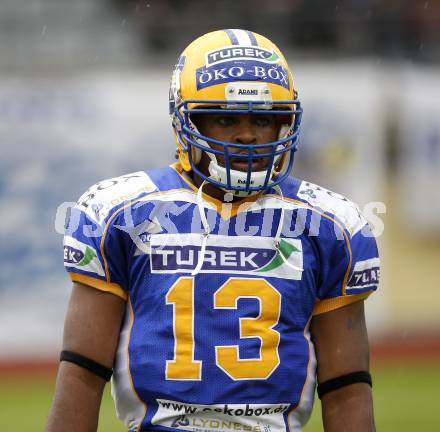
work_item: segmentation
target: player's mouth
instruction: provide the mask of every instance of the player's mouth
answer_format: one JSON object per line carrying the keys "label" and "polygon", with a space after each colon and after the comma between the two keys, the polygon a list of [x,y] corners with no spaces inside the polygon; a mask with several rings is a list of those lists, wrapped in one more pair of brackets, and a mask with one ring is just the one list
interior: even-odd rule
{"label": "player's mouth", "polygon": [[[248,160],[245,158],[231,158],[231,166],[233,170],[241,171],[243,172],[247,172],[249,168]],[[264,158],[260,158],[258,159],[254,159],[251,164],[250,167],[251,171],[262,171],[266,169],[267,164]]]}

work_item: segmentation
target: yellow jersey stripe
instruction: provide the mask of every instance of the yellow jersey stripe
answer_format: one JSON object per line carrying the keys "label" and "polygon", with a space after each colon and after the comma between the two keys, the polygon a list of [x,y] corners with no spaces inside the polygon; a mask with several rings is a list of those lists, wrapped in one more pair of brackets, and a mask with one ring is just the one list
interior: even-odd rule
{"label": "yellow jersey stripe", "polygon": [[84,275],[79,273],[69,272],[68,274],[73,282],[78,282],[91,287],[98,289],[98,290],[111,293],[123,299],[123,300],[127,300],[128,296],[127,292],[123,290],[121,286],[115,283],[111,283],[89,276]]}
{"label": "yellow jersey stripe", "polygon": [[321,300],[316,303],[313,312],[313,316],[317,315],[334,310],[353,303],[366,299],[372,292],[367,292],[353,295],[343,296],[327,299]]}

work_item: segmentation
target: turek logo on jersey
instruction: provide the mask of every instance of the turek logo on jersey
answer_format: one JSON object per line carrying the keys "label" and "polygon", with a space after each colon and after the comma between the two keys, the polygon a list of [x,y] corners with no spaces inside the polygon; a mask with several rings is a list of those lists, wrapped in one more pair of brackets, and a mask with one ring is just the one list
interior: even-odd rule
{"label": "turek logo on jersey", "polygon": [[376,257],[369,259],[356,262],[351,276],[347,285],[347,291],[363,291],[371,289],[372,286],[377,286],[380,278],[380,259]]}
{"label": "turek logo on jersey", "polygon": [[94,248],[86,244],[81,242],[70,236],[66,236],[64,239],[64,265],[67,267],[77,268],[79,270],[94,273],[100,276],[104,276],[104,270],[102,265]]}
{"label": "turek logo on jersey", "polygon": [[280,59],[279,55],[274,51],[270,51],[264,48],[252,46],[253,47],[226,47],[214,50],[206,54],[206,66],[209,66],[230,60],[255,60],[267,63],[277,63]]}
{"label": "turek logo on jersey", "polygon": [[[203,260],[200,273],[221,273],[250,274],[291,279],[301,279],[303,260],[302,245],[299,239],[282,239],[280,245],[280,253],[274,248],[274,238],[242,236],[233,237],[216,235],[209,235],[204,255],[201,251],[201,234],[159,234],[151,236],[151,252],[150,265],[152,273],[173,273],[177,272],[190,273],[196,268],[199,260]],[[290,263],[295,269],[286,264],[285,259]]]}
{"label": "turek logo on jersey", "polygon": [[79,266],[85,266],[91,262],[96,256],[96,254],[91,248],[87,246],[84,253],[80,250],[66,245],[64,248],[64,262],[71,264],[76,264]]}

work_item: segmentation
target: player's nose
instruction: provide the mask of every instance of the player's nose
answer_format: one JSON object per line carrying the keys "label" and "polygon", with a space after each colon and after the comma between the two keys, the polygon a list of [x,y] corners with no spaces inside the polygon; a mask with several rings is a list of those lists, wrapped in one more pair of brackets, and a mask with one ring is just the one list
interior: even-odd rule
{"label": "player's nose", "polygon": [[233,142],[239,144],[255,144],[257,141],[257,134],[256,136],[254,125],[252,124],[250,116],[244,115],[245,116],[240,116],[240,118],[236,125],[235,134],[234,132]]}

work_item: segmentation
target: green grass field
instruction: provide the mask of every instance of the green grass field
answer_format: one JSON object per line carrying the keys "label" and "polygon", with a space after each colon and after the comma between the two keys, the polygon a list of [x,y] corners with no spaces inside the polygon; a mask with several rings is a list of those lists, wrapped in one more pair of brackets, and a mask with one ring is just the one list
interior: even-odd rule
{"label": "green grass field", "polygon": [[[395,432],[440,432],[440,366],[436,364],[413,363],[409,364],[400,364],[390,363],[374,369],[374,392],[376,423],[378,431]],[[34,432],[43,431],[51,401],[54,385],[54,376],[44,376],[15,379],[0,376],[0,431],[17,432]],[[99,432],[122,432],[126,431],[121,423],[116,419],[113,409],[113,405],[108,387],[106,391],[101,411]],[[320,419],[320,403],[317,401],[312,419],[304,430],[308,432],[315,432],[322,431]]]}

